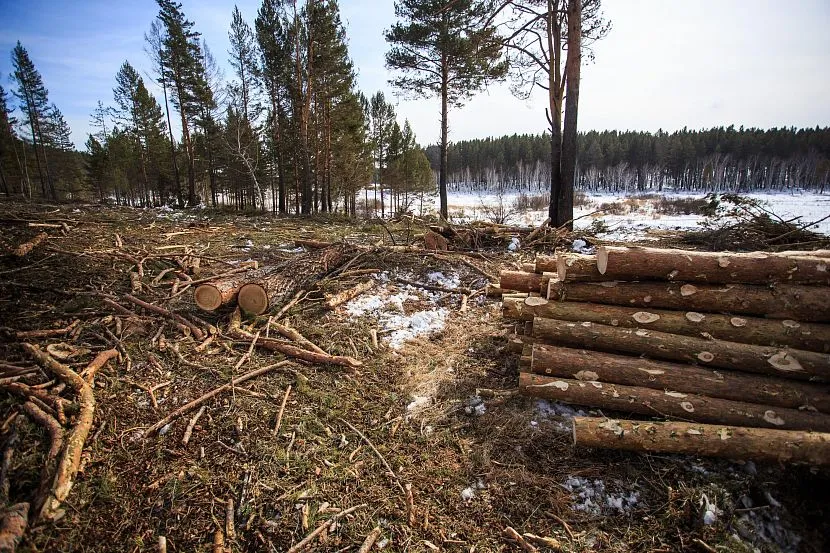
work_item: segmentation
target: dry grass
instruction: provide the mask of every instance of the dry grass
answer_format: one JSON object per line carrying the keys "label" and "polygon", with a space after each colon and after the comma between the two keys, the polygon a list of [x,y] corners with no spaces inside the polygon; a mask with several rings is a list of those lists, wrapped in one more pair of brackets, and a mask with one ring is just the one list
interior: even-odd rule
{"label": "dry grass", "polygon": [[[373,321],[322,310],[319,291],[289,313],[290,324],[330,353],[357,356],[365,362],[358,371],[299,364],[254,380],[210,402],[187,447],[180,442],[189,416],[177,420],[164,435],[147,439],[140,432],[177,407],[228,381],[247,343],[195,351],[196,343],[168,324],[163,331],[169,345],[163,351],[149,343],[162,321],[149,317],[120,336],[133,365],[116,364],[98,377],[95,425],[64,519],[32,529],[25,539],[23,551],[150,551],[159,535],[166,535],[170,551],[210,551],[214,530],[224,525],[226,500],[237,504],[235,551],[284,551],[332,514],[318,511],[327,504],[340,509],[367,503],[309,551],[354,551],[375,525],[381,526],[388,551],[430,551],[427,541],[447,551],[498,551],[514,549],[499,536],[505,526],[562,539],[566,551],[687,551],[697,538],[720,551],[740,551],[731,536],[742,513],[736,499],[747,494],[763,505],[766,491],[785,506],[773,512],[802,537],[800,551],[826,551],[828,473],[759,465],[757,475],[733,463],[702,461],[680,457],[574,450],[557,417],[545,417],[536,410],[534,401],[516,396],[487,400],[481,417],[466,413],[478,388],[514,389],[517,375],[515,359],[503,351],[505,332],[495,301],[470,301],[468,311],[460,313],[458,295],[440,300],[452,312],[444,332],[412,342],[399,351],[373,347],[370,336]],[[0,290],[2,326],[20,329],[59,327],[75,317],[83,322],[77,341],[96,351],[113,345],[102,329],[116,330],[110,313],[95,297],[78,293],[95,288],[121,295],[129,290],[128,261],[91,253],[113,248],[115,232],[131,248],[188,244],[215,260],[258,259],[271,262],[291,255],[278,250],[295,238],[348,239],[369,245],[389,238],[382,225],[348,223],[335,219],[278,219],[189,212],[186,220],[166,220],[149,211],[60,207],[14,206],[4,206],[3,237],[16,244],[34,231],[12,219],[66,218],[78,222],[66,237],[57,237],[22,260],[0,258]],[[628,513],[594,517],[572,509],[573,500],[562,484],[569,475],[603,479],[610,490],[639,490],[641,501]],[[404,269],[418,276],[435,269],[460,274],[463,287],[481,287],[481,275],[456,259],[380,252],[364,255],[352,268]],[[23,423],[13,466],[11,498],[25,497],[36,483],[46,445],[40,428]],[[410,525],[403,493],[375,454],[340,418],[360,429],[389,463],[401,482],[412,483],[416,518]],[[198,316],[224,330],[229,313],[199,314],[186,293],[167,305],[177,312]],[[702,493],[717,497],[724,512],[716,525],[703,526],[699,502]],[[491,273],[514,259],[504,254],[467,258]],[[275,362],[279,356],[257,350],[237,374]],[[271,432],[284,393],[292,385],[279,436]],[[397,241],[422,230],[402,223],[387,225]],[[11,362],[23,358],[16,344],[0,343],[0,355]],[[172,382],[157,392],[157,411],[141,386]],[[159,302],[170,290],[164,285],[144,291],[145,299]],[[325,283],[324,291],[340,290],[361,280],[357,277]],[[1,396],[0,420],[16,408],[17,398]],[[431,398],[422,409],[407,410],[414,394]],[[160,262],[147,263],[147,282],[165,266]],[[470,501],[461,499],[462,490],[481,483]],[[202,267],[206,274],[226,267],[219,260]],[[762,552],[776,550],[758,539]],[[163,232],[190,232],[166,239]],[[187,364],[172,350],[177,345]]]}

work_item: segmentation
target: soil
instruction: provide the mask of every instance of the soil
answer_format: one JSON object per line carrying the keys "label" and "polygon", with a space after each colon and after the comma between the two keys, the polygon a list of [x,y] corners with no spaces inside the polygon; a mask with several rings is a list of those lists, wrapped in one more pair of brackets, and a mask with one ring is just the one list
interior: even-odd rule
{"label": "soil", "polygon": [[[214,534],[226,528],[226,504],[233,499],[235,536],[225,536],[230,551],[286,551],[339,510],[364,505],[329,527],[306,551],[356,551],[375,526],[382,530],[374,551],[518,551],[516,544],[501,537],[505,527],[558,539],[563,551],[819,551],[830,550],[830,474],[825,470],[573,448],[566,408],[517,396],[517,359],[503,348],[512,326],[500,317],[499,301],[477,295],[462,312],[460,294],[436,294],[431,303],[449,312],[444,330],[409,341],[400,349],[373,345],[371,333],[377,320],[324,309],[324,295],[346,289],[367,278],[363,269],[406,273],[423,282],[433,270],[460,276],[460,286],[481,291],[490,275],[532,259],[534,252],[508,253],[505,245],[466,255],[449,252],[431,255],[381,247],[406,242],[425,231],[422,223],[408,219],[383,225],[338,219],[232,215],[205,210],[165,211],[74,205],[4,204],[0,210],[1,243],[17,245],[45,229],[29,225],[46,223],[49,240],[24,257],[0,256],[0,356],[8,364],[31,365],[14,334],[17,330],[56,329],[81,321],[69,334],[34,341],[42,346],[63,341],[90,351],[67,362],[80,370],[100,351],[118,346],[123,354],[97,374],[95,422],[62,518],[30,527],[18,551],[155,551],[159,535],[167,538],[167,551],[213,551]],[[225,337],[231,311],[200,312],[193,303],[191,289],[174,293],[174,283],[219,274],[248,259],[271,265],[295,255],[294,238],[338,241],[370,246],[344,273],[322,281],[282,319],[332,355],[354,356],[364,363],[358,370],[294,362],[210,399],[186,447],[181,441],[192,411],[149,438],[142,432],[176,408],[244,373],[283,360],[280,355],[258,348],[234,371],[250,344]],[[9,505],[28,499],[37,487],[48,444],[47,432],[21,415],[13,423],[19,435],[10,467]],[[170,321],[124,301],[138,264],[144,268],[137,296],[219,331],[205,348]],[[19,410],[20,398],[0,390],[0,422]],[[139,316],[119,316],[102,301],[111,297]],[[272,431],[287,386],[292,387],[278,434]],[[244,323],[265,333],[267,315]],[[429,302],[406,302],[405,312],[429,308]],[[404,484],[412,485],[414,512],[407,507]]]}

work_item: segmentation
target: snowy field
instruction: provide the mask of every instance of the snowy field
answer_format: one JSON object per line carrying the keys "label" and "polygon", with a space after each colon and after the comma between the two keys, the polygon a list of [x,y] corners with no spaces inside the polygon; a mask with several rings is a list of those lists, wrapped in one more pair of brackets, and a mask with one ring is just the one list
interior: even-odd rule
{"label": "snowy field", "polygon": [[[653,234],[660,231],[695,230],[703,219],[702,215],[668,215],[657,213],[654,209],[654,200],[622,195],[588,195],[589,204],[575,208],[575,228],[586,229],[599,219],[608,227],[608,232],[600,233],[598,237],[609,240],[627,241],[657,239]],[[500,197],[494,194],[483,195],[466,193],[450,195],[448,205],[450,218],[457,221],[492,220],[493,209],[501,205],[508,215],[506,223],[534,226],[541,224],[547,216],[546,210],[520,212],[514,209],[517,193],[506,194]],[[800,217],[802,223],[817,221],[830,215],[830,194],[823,195],[812,193],[774,194],[752,193],[744,196],[764,201],[770,210],[785,219]],[[623,215],[594,214],[601,205],[626,202],[633,210]],[[830,235],[830,218],[814,226],[813,230]],[[682,194],[665,194],[665,196],[675,198],[702,198],[704,195]]]}

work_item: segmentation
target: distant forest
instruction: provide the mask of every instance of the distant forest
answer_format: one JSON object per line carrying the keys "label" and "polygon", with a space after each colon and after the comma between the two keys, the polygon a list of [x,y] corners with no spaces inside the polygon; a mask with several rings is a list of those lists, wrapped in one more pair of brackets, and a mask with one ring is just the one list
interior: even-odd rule
{"label": "distant forest", "polygon": [[[671,133],[626,132],[610,131],[580,133],[578,139],[578,166],[575,185],[578,190],[624,192],[676,190],[691,192],[729,191],[738,192],[761,191],[784,191],[798,188],[823,193],[830,188],[830,128],[797,129],[793,128],[765,130],[730,126],[698,131],[685,129]],[[515,135],[455,142],[450,145],[448,164],[448,189],[458,192],[491,192],[505,189],[531,192],[547,190],[550,179],[550,135]],[[435,145],[427,147],[427,154],[434,169],[438,167],[438,149]]]}

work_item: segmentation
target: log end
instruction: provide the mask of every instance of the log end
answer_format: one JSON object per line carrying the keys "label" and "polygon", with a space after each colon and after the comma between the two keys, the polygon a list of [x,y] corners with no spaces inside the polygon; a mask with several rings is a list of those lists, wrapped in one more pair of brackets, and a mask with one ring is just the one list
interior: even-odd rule
{"label": "log end", "polygon": [[607,269],[608,261],[608,252],[605,246],[601,246],[597,248],[597,266],[598,272],[602,275],[606,274]]}
{"label": "log end", "polygon": [[268,309],[269,303],[268,296],[266,291],[261,285],[254,283],[248,283],[241,287],[238,294],[237,301],[240,308],[247,313],[257,315],[264,313]]}
{"label": "log end", "polygon": [[199,308],[206,311],[213,311],[219,308],[222,303],[222,296],[219,290],[212,284],[202,284],[195,289],[194,296],[194,301]]}

